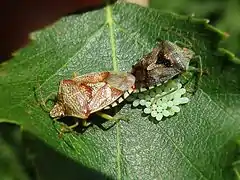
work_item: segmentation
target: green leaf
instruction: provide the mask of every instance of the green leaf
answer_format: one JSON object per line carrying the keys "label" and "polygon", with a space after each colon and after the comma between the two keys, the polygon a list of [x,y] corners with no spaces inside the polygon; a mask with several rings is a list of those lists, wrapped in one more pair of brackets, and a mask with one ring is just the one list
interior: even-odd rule
{"label": "green leaf", "polygon": [[[114,179],[222,179],[232,179],[233,172],[231,166],[233,159],[235,147],[235,138],[239,134],[240,104],[240,67],[227,59],[228,55],[216,55],[217,46],[222,37],[222,33],[208,25],[206,21],[145,8],[134,5],[122,4],[117,4],[100,10],[80,15],[73,15],[63,18],[52,26],[33,34],[34,41],[27,47],[15,53],[15,58],[0,66],[0,93],[1,100],[0,118],[2,122],[14,122],[21,125],[23,131],[42,140],[52,148],[83,166],[94,170]],[[181,42],[189,46],[196,54],[201,56],[203,67],[209,71],[209,76],[203,76],[197,91],[191,98],[191,102],[181,107],[181,112],[175,116],[155,124],[142,114],[142,110],[133,108],[128,104],[124,105],[118,113],[132,119],[129,123],[121,122],[106,131],[96,126],[88,128],[85,132],[65,134],[63,139],[58,138],[56,128],[48,114],[41,109],[34,95],[34,87],[45,99],[51,92],[57,92],[59,80],[71,77],[74,72],[81,74],[99,71],[113,70],[130,71],[132,65],[136,63],[143,55],[151,51],[156,44],[157,39],[163,39]],[[48,167],[47,157],[42,159]],[[58,173],[65,173],[63,169],[59,169]],[[75,172],[78,176],[80,172]]]}
{"label": "green leaf", "polygon": [[0,152],[1,150],[0,159],[0,175],[1,179],[6,180],[17,180],[19,179],[24,180],[28,180],[30,179],[28,175],[26,170],[31,171],[30,164],[30,163],[23,159],[28,159],[26,156],[24,149],[21,143],[21,133],[18,127],[18,126],[12,124],[6,123],[1,123],[0,126]]}

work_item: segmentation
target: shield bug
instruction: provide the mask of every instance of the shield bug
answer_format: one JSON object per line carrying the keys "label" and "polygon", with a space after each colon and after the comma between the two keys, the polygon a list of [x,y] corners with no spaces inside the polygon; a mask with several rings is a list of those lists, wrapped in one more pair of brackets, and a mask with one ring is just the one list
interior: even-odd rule
{"label": "shield bug", "polygon": [[164,40],[159,42],[157,47],[153,49],[150,53],[146,55],[136,64],[132,68],[132,73],[136,78],[135,84],[137,89],[147,88],[167,82],[170,79],[184,71],[188,70],[190,61],[193,57],[195,53],[191,50],[186,48],[182,48],[177,45],[176,44],[166,40]]}
{"label": "shield bug", "polygon": [[[132,74],[125,72],[95,72],[79,76],[75,76],[71,79],[61,81],[59,86],[59,90],[57,96],[57,101],[56,103],[50,112],[50,116],[55,119],[58,119],[66,116],[70,116],[79,118],[83,120],[83,125],[88,125],[87,121],[86,121],[90,114],[97,112],[104,109],[107,109],[112,106],[112,107],[123,101],[123,97],[125,98],[134,90],[135,78]],[[103,113],[98,113],[103,117],[109,120],[113,120],[114,118],[108,115],[104,115]],[[75,123],[77,124],[72,127],[74,127],[79,123]]]}

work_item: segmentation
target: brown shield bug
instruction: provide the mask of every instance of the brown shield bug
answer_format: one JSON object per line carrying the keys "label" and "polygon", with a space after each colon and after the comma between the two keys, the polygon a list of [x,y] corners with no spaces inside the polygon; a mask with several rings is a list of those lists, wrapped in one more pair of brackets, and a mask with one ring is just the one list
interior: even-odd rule
{"label": "brown shield bug", "polygon": [[171,79],[175,76],[189,69],[189,64],[195,53],[191,50],[186,48],[182,48],[177,45],[176,44],[166,40],[158,42],[158,46],[153,49],[150,53],[146,55],[136,64],[132,68],[132,74],[137,78],[135,83],[136,89],[147,88],[164,83]]}
{"label": "brown shield bug", "polygon": [[[103,113],[99,112],[101,110],[116,106],[117,104],[122,102],[135,88],[135,78],[132,74],[125,72],[109,72],[96,72],[87,74],[80,76],[75,76],[71,79],[61,81],[59,86],[59,90],[57,96],[57,101],[56,103],[50,112],[50,117],[57,119],[67,116],[77,117],[83,120],[83,125],[88,125],[87,120],[90,114],[97,112],[101,116],[109,120],[115,120],[115,118]],[[69,127],[71,129],[77,126],[78,122],[76,124]]]}

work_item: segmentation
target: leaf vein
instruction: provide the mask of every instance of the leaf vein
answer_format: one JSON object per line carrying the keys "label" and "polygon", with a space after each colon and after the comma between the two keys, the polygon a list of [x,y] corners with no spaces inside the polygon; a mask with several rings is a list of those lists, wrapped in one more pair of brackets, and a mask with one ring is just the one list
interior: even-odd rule
{"label": "leaf vein", "polygon": [[[105,9],[106,15],[106,21],[108,25],[109,29],[110,36],[110,40],[112,52],[112,56],[113,70],[115,71],[119,71],[118,63],[116,55],[116,46],[114,34],[113,27],[113,23],[114,23],[112,15],[112,10],[110,5],[108,4]],[[121,156],[120,133],[120,125],[121,124],[117,123],[116,130],[116,134],[117,152],[116,158],[117,166],[117,179],[120,180],[121,180]]]}
{"label": "leaf vein", "polygon": [[222,107],[215,102],[208,94],[201,89],[199,90],[210,100],[208,101],[214,102],[212,103],[224,112],[232,119],[236,121],[237,121],[233,116]]}
{"label": "leaf vein", "polygon": [[110,41],[112,52],[112,59],[113,67],[114,71],[118,71],[118,64],[116,56],[116,47],[115,40],[114,36],[113,25],[112,10],[110,5],[107,5],[106,8],[106,21],[108,25],[109,29],[110,37]]}
{"label": "leaf vein", "polygon": [[203,178],[208,179],[203,173],[203,172],[200,171],[190,160],[184,153],[184,152],[181,151],[172,139],[161,125],[161,129],[165,132],[164,133],[173,145],[178,151],[187,161],[201,176],[201,177],[205,177]]}

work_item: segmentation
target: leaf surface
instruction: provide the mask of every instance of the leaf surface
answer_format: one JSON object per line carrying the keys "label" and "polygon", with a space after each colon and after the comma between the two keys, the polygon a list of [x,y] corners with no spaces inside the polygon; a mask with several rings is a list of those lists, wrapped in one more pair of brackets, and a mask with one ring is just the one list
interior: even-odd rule
{"label": "leaf surface", "polygon": [[[0,108],[0,119],[4,122],[14,122],[21,125],[23,130],[41,139],[55,150],[81,164],[115,179],[219,179],[231,179],[231,164],[235,145],[234,141],[239,132],[240,104],[240,66],[227,61],[227,56],[215,56],[221,33],[207,24],[205,20],[196,19],[127,4],[117,4],[113,6],[107,6],[101,10],[91,12],[81,15],[72,15],[61,19],[53,25],[33,34],[34,41],[27,47],[17,52],[13,59],[1,65],[0,70]],[[180,42],[189,46],[203,60],[203,67],[209,71],[209,76],[203,76],[197,91],[191,98],[191,102],[183,106],[180,113],[157,124],[152,123],[149,118],[143,115],[141,109],[134,109],[127,103],[117,114],[128,116],[132,120],[128,123],[121,122],[106,131],[96,126],[91,127],[81,134],[72,133],[64,135],[63,139],[58,138],[56,128],[48,114],[41,109],[34,95],[34,87],[45,99],[51,92],[57,92],[60,80],[70,78],[76,72],[81,75],[89,72],[106,71],[114,70],[119,71],[130,71],[131,67],[145,54],[151,52],[152,48],[156,46],[157,39],[162,39]]]}

